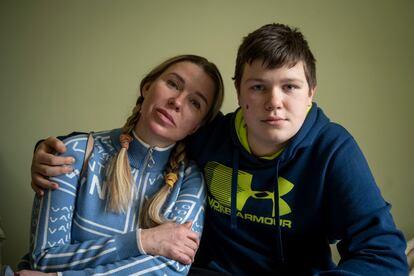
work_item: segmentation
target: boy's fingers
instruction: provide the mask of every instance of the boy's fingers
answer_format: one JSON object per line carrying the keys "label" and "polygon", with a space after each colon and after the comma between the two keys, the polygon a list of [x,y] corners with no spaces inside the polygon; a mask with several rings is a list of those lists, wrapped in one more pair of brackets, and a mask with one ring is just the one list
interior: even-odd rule
{"label": "boy's fingers", "polygon": [[59,187],[58,184],[49,180],[42,175],[38,174],[34,174],[33,176],[32,174],[32,180],[31,184],[34,191],[37,192],[40,190],[47,189],[55,189]]}
{"label": "boy's fingers", "polygon": [[56,176],[72,172],[74,167],[65,165],[61,166],[52,166],[40,164],[33,164],[32,169],[32,178],[36,175],[40,175],[44,177],[47,176]]}
{"label": "boy's fingers", "polygon": [[44,194],[42,189],[35,185],[33,181],[31,181],[31,186],[35,193],[41,196],[43,196],[43,194]]}
{"label": "boy's fingers", "polygon": [[60,153],[64,153],[66,151],[66,147],[63,142],[55,137],[48,137],[44,142],[39,145],[39,147],[45,147],[52,151],[46,151],[50,153],[53,151]]}
{"label": "boy's fingers", "polygon": [[48,153],[40,152],[40,151],[36,153],[36,157],[33,165],[42,165],[40,164],[52,166],[69,165],[73,164],[75,160],[73,157],[67,156],[58,156]]}

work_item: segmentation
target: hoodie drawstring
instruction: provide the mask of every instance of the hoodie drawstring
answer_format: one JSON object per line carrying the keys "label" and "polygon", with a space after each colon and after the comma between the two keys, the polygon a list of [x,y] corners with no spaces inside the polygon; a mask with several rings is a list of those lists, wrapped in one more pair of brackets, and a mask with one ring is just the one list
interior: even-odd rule
{"label": "hoodie drawstring", "polygon": [[[231,190],[231,203],[230,201],[231,211],[230,217],[231,223],[231,229],[237,229],[237,198],[238,178],[239,156],[239,152],[237,148],[234,148],[233,153],[232,171]],[[278,176],[279,170],[279,166],[280,158],[276,164],[276,171],[275,184],[273,185],[274,207],[274,212],[276,221],[277,235],[277,242],[276,246],[279,259],[284,264],[284,254],[281,231],[280,222],[279,194],[279,187],[278,182],[279,174]]]}
{"label": "hoodie drawstring", "polygon": [[276,226],[278,233],[278,243],[276,246],[280,260],[283,264],[284,262],[284,253],[283,248],[282,237],[281,232],[282,230],[280,226],[280,218],[279,189],[278,181],[279,175],[278,176],[279,168],[279,164],[280,160],[278,160],[276,164],[276,177],[273,194],[275,203],[274,206],[274,212],[276,216]]}
{"label": "hoodie drawstring", "polygon": [[232,177],[231,196],[231,229],[236,229],[237,227],[237,189],[238,175],[238,171],[239,161],[238,163],[239,157],[239,152],[237,148],[234,148],[233,155]]}

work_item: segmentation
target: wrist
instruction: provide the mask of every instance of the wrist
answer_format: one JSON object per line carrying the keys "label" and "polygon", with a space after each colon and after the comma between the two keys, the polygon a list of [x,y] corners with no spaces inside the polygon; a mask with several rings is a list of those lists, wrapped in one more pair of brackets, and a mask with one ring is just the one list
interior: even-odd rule
{"label": "wrist", "polygon": [[145,250],[142,242],[144,233],[145,230],[143,230],[140,228],[138,228],[137,231],[137,246],[140,253],[145,255],[147,254]]}

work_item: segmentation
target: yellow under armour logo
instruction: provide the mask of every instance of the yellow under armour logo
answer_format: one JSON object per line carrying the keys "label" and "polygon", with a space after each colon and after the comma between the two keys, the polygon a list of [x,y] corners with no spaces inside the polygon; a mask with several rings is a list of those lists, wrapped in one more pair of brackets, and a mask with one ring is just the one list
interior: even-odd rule
{"label": "yellow under armour logo", "polygon": [[[220,202],[223,206],[230,207],[231,201],[231,181],[232,169],[216,162],[209,162],[206,166],[205,170],[206,180],[212,194],[216,200]],[[248,199],[253,198],[259,200],[272,200],[273,205],[272,212],[272,216],[275,217],[274,203],[274,191],[256,191],[251,189],[252,175],[246,172],[239,170],[238,175],[237,204],[237,210],[242,211]],[[280,216],[281,216],[291,213],[291,209],[287,203],[281,197],[285,195],[293,189],[294,185],[289,181],[282,177],[278,177],[279,203]]]}

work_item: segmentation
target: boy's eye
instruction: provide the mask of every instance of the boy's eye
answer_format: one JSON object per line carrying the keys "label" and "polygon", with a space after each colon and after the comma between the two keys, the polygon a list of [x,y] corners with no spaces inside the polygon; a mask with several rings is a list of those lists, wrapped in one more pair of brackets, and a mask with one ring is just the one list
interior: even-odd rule
{"label": "boy's eye", "polygon": [[283,88],[284,91],[293,91],[299,88],[298,86],[290,84],[286,84],[288,85],[284,85]]}
{"label": "boy's eye", "polygon": [[254,91],[263,91],[265,90],[265,86],[261,84],[257,84],[255,85],[254,85],[250,88]]}

